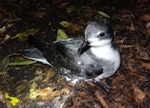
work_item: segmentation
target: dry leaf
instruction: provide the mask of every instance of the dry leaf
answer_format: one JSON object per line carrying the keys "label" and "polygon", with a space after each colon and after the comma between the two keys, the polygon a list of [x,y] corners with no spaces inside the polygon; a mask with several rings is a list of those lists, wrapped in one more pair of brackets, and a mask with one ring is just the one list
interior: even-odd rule
{"label": "dry leaf", "polygon": [[146,69],[150,70],[150,63],[142,62],[141,61],[141,65]]}
{"label": "dry leaf", "polygon": [[136,102],[140,103],[143,102],[146,95],[139,87],[133,84],[132,83],[133,90],[134,88],[134,93]]}
{"label": "dry leaf", "polygon": [[56,73],[57,72],[55,72],[51,69],[46,72],[46,77],[41,81],[44,83],[48,82],[49,79],[53,77]]}
{"label": "dry leaf", "polygon": [[137,54],[136,55],[137,60],[138,59],[145,60],[150,60],[150,58],[147,52],[143,51],[141,51]]}

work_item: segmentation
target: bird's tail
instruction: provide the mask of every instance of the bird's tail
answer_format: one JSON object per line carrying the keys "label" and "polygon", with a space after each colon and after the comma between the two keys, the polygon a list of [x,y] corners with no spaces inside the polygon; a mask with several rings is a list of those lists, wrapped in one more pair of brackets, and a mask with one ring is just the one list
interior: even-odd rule
{"label": "bird's tail", "polygon": [[41,63],[47,64],[51,66],[51,65],[45,58],[43,54],[43,52],[42,52],[38,49],[34,47],[30,47],[30,48],[22,50],[20,52],[21,55],[26,58],[29,59],[36,61],[43,62]]}
{"label": "bird's tail", "polygon": [[21,50],[20,53],[22,56],[28,59],[29,59],[41,62],[45,64],[47,64],[51,66],[51,65],[45,58],[43,53],[46,49],[48,47],[48,43],[46,43],[37,39],[30,35],[28,38],[29,43],[32,45],[34,45],[34,47],[31,47],[27,49]]}
{"label": "bird's tail", "polygon": [[47,43],[42,41],[35,38],[31,35],[28,36],[28,41],[29,43],[43,52],[45,51],[45,49],[50,45]]}

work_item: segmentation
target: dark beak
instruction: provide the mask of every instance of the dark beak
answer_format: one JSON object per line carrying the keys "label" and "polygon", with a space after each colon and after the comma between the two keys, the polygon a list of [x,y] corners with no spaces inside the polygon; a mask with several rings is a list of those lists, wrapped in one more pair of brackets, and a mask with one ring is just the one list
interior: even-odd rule
{"label": "dark beak", "polygon": [[81,45],[81,46],[78,50],[79,53],[82,54],[87,50],[90,48],[89,43],[88,41],[84,41]]}

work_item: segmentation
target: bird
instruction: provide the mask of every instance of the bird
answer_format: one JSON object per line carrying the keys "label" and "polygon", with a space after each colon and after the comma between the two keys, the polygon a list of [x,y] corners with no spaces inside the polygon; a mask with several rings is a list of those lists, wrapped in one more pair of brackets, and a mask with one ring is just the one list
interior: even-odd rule
{"label": "bird", "polygon": [[50,66],[55,69],[66,78],[67,81],[70,81],[75,84],[79,81],[81,80],[88,81],[92,81],[98,83],[103,86],[107,90],[105,91],[109,91],[109,86],[104,83],[100,83],[102,78],[103,79],[107,78],[115,74],[118,69],[120,66],[120,54],[116,45],[113,40],[114,35],[113,30],[109,24],[105,22],[101,21],[94,21],[89,23],[86,27],[84,32],[84,36],[74,38],[62,39],[58,41],[54,41],[50,43],[42,41],[37,39],[33,36],[29,35],[28,40],[29,42],[32,46],[28,48],[21,51],[21,55],[26,58],[37,61],[41,62]]}

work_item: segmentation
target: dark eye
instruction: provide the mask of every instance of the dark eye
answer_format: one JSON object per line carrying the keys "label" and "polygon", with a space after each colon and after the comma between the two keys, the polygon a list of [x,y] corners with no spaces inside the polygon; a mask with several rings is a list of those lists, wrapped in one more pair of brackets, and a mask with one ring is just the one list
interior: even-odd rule
{"label": "dark eye", "polygon": [[102,32],[101,31],[100,36],[104,36],[105,34],[106,33]]}

